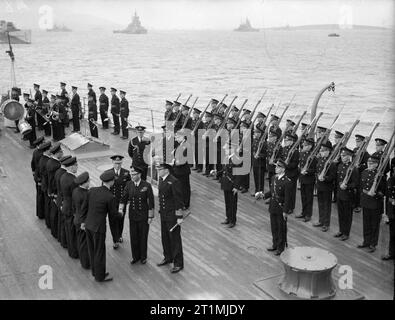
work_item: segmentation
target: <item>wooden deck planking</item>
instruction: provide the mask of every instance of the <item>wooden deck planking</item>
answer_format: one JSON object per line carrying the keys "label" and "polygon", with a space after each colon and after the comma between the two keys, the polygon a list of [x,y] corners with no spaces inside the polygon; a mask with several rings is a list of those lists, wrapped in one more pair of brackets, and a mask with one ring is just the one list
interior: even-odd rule
{"label": "wooden deck planking", "polygon": [[[112,283],[99,284],[93,281],[89,271],[83,270],[77,261],[68,257],[67,252],[53,239],[45,225],[35,217],[35,190],[30,171],[31,151],[23,146],[20,137],[8,131],[0,137],[0,161],[8,177],[0,179],[0,257],[0,299],[26,298],[39,299],[184,299],[193,298],[244,299],[265,299],[269,297],[253,286],[253,281],[276,274],[283,270],[280,260],[264,249],[271,244],[270,223],[266,205],[262,202],[255,202],[248,193],[239,196],[238,225],[233,229],[228,229],[219,223],[224,219],[223,195],[218,183],[195,173],[191,175],[192,191],[192,214],[186,220],[182,230],[184,251],[185,269],[177,275],[170,275],[168,267],[157,267],[155,263],[162,259],[159,218],[157,213],[150,229],[147,265],[129,265],[130,245],[128,233],[128,218],[125,219],[124,243],[118,251],[112,250],[110,230],[107,234],[107,269],[115,277]],[[337,228],[337,212],[334,206],[332,213],[331,231],[325,233],[292,217],[288,221],[288,241],[290,246],[307,245],[325,248],[337,255],[339,264],[348,264],[354,268],[354,287],[370,299],[391,299],[393,290],[392,279],[392,263],[380,261],[380,256],[387,248],[388,228],[383,225],[379,249],[372,254],[354,248],[361,240],[361,215],[355,215],[350,240],[346,243],[332,237]],[[90,171],[94,185],[99,185],[100,166],[112,163],[108,158],[95,158],[79,161],[79,172]],[[41,264],[52,265],[54,272],[54,289],[45,291],[38,288],[37,283],[39,278],[38,269]],[[99,134],[106,142],[111,144],[113,150],[126,155],[125,168],[131,164],[127,154],[127,143],[101,130]],[[318,213],[315,207],[314,216]],[[300,206],[298,197],[297,208]]]}

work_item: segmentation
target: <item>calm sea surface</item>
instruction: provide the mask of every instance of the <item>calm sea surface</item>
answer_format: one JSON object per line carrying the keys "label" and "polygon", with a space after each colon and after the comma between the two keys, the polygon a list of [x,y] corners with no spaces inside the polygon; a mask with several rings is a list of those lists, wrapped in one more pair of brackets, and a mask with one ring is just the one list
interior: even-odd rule
{"label": "calm sea surface", "polygon": [[[394,53],[393,32],[389,30],[342,30],[338,38],[328,37],[326,30],[306,31],[264,31],[253,33],[241,33],[222,31],[194,31],[150,32],[145,35],[126,35],[97,30],[88,32],[52,33],[33,31],[31,45],[14,45],[17,73],[17,83],[25,92],[36,82],[53,93],[59,90],[59,80],[67,83],[69,93],[71,84],[78,86],[82,96],[86,96],[86,82],[91,82],[97,92],[99,86],[114,87],[127,91],[131,111],[130,120],[133,125],[140,123],[152,128],[150,108],[153,112],[156,130],[162,126],[164,99],[173,99],[182,92],[181,103],[189,94],[193,94],[190,104],[198,96],[197,107],[203,109],[212,97],[219,99],[227,92],[230,97],[225,102],[229,103],[232,96],[237,95],[236,106],[248,98],[248,107],[252,108],[265,89],[269,89],[259,109],[264,112],[271,103],[288,103],[292,96],[296,94],[289,117],[299,114],[304,110],[309,110],[313,99],[321,88],[332,81],[336,84],[336,92],[325,92],[319,104],[319,110],[326,111],[320,124],[327,125],[344,104],[342,115],[334,129],[345,131],[358,116],[361,121],[355,132],[367,134],[374,121],[382,122],[375,136],[389,137],[394,125],[395,114],[394,75]],[[2,44],[0,48],[0,91],[4,92],[9,86],[9,58],[4,52],[8,46]]]}

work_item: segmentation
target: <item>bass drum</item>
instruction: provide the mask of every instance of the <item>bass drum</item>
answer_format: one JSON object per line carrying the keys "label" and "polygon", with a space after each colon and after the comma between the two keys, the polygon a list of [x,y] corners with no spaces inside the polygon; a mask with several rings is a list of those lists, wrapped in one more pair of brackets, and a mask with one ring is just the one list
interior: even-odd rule
{"label": "bass drum", "polygon": [[26,122],[20,122],[18,125],[20,131],[23,136],[29,134],[32,130],[32,128],[30,124]]}
{"label": "bass drum", "polygon": [[3,113],[5,118],[12,121],[19,120],[23,118],[25,111],[23,106],[17,101],[12,99],[8,99],[3,102],[0,106],[0,112]]}

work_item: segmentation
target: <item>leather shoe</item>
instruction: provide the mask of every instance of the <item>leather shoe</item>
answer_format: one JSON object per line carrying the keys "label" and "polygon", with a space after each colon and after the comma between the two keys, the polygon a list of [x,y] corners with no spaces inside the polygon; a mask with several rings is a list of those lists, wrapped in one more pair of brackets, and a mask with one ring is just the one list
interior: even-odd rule
{"label": "leather shoe", "polygon": [[141,264],[146,264],[147,260],[148,259],[142,259],[141,262]]}
{"label": "leather shoe", "polygon": [[298,214],[300,215],[296,215],[295,218],[299,219],[304,218],[306,217],[302,214]]}
{"label": "leather shoe", "polygon": [[119,248],[119,243],[114,243],[113,245],[113,249],[116,250]]}
{"label": "leather shoe", "polygon": [[323,224],[319,222],[316,222],[312,225],[315,227],[322,227],[323,225]]}
{"label": "leather shoe", "polygon": [[129,262],[132,264],[134,264],[138,262],[140,260],[136,259],[134,259]]}
{"label": "leather shoe", "polygon": [[369,246],[369,248],[368,252],[372,253],[376,251],[376,247],[374,246]]}
{"label": "leather shoe", "polygon": [[235,223],[230,223],[228,226],[228,228],[233,228],[235,225]]}
{"label": "leather shoe", "polygon": [[266,249],[268,251],[273,252],[271,251],[275,251],[278,249],[274,247],[270,247]]}
{"label": "leather shoe", "polygon": [[111,281],[114,279],[108,275],[110,274],[108,273],[106,273],[105,276],[106,277],[102,280],[95,280],[98,282],[106,282]]}
{"label": "leather shoe", "polygon": [[324,226],[320,229],[324,232],[327,232],[329,228],[326,226]]}
{"label": "leather shoe", "polygon": [[370,246],[366,244],[360,244],[356,246],[358,247],[356,248],[365,248]]}
{"label": "leather shoe", "polygon": [[312,219],[309,217],[305,217],[304,220],[304,222],[308,222]]}
{"label": "leather shoe", "polygon": [[334,237],[341,237],[344,235],[340,232],[339,232],[335,234]]}
{"label": "leather shoe", "polygon": [[124,140],[128,139],[128,137],[123,136],[119,137]]}
{"label": "leather shoe", "polygon": [[277,256],[281,255],[282,251],[277,250],[277,251],[273,254]]}
{"label": "leather shoe", "polygon": [[341,242],[342,241],[344,241],[349,239],[349,236],[343,235],[340,237]]}
{"label": "leather shoe", "polygon": [[229,224],[230,223],[227,219],[222,222],[220,223],[223,224]]}
{"label": "leather shoe", "polygon": [[386,256],[385,254],[382,258],[382,260],[386,261],[389,260],[393,260],[394,258],[393,254],[392,256],[388,254]]}
{"label": "leather shoe", "polygon": [[123,243],[123,238],[121,236],[118,241],[119,243]]}
{"label": "leather shoe", "polygon": [[171,262],[165,259],[163,260],[159,263],[158,262],[157,266],[163,266],[171,263]]}
{"label": "leather shoe", "polygon": [[177,273],[183,269],[183,267],[174,267],[169,271],[172,273]]}

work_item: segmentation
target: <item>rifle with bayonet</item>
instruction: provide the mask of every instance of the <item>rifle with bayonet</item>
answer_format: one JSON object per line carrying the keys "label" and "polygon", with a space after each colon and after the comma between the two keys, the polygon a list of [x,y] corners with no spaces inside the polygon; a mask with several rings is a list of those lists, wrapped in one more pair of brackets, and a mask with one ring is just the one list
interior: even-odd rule
{"label": "rifle with bayonet", "polygon": [[[284,130],[281,135],[281,137],[277,140],[275,145],[273,149],[273,152],[270,159],[269,163],[274,163],[274,161],[277,155],[279,149],[281,145],[283,139],[286,133],[286,131]],[[283,112],[278,122],[278,128],[283,118],[285,113],[288,109],[290,105],[291,104],[288,104],[283,111]]]}
{"label": "rifle with bayonet", "polygon": [[198,97],[196,97],[194,102],[189,111],[185,119],[182,127],[181,130],[183,130],[187,124],[190,117],[193,111],[193,109],[198,99]]}
{"label": "rifle with bayonet", "polygon": [[[169,112],[169,113],[166,118],[165,120],[166,122],[169,121],[170,117],[172,113],[173,112]],[[179,93],[175,101],[176,102],[177,102],[181,95],[181,93]]]}
{"label": "rifle with bayonet", "polygon": [[[261,150],[266,140],[266,138],[268,134],[269,129],[269,125],[267,125],[265,130],[261,137],[260,138],[258,145],[257,150],[254,156],[257,159],[259,156]],[[272,104],[268,111],[267,116],[263,122],[261,126],[263,128],[265,127],[267,120],[269,117],[270,113],[274,106],[274,104]]]}
{"label": "rifle with bayonet", "polygon": [[304,111],[300,117],[297,123],[293,129],[292,130],[292,134],[296,134],[297,131],[300,125],[302,120],[306,114],[308,112]]}
{"label": "rifle with bayonet", "polygon": [[[178,122],[181,116],[182,112],[181,110],[182,106],[181,107],[177,115],[175,120],[173,121],[172,126],[175,127],[175,126]],[[186,101],[183,105],[187,105],[187,104],[192,96],[192,94],[190,94]]]}
{"label": "rifle with bayonet", "polygon": [[[213,140],[215,142],[216,142],[218,138],[222,133],[223,129],[225,126],[230,115],[230,113],[232,109],[232,105],[235,100],[238,97],[236,96],[232,102],[228,107],[228,108],[225,112],[225,116],[223,121],[220,126]],[[243,104],[241,108],[244,108],[245,104],[247,103],[248,99],[246,99]]]}
{"label": "rifle with bayonet", "polygon": [[211,104],[211,99],[203,111],[200,115],[191,133],[191,135],[194,135],[196,130],[197,130],[206,112],[208,108]]}
{"label": "rifle with bayonet", "polygon": [[[210,121],[206,129],[207,130],[211,128],[214,122],[214,114],[218,114],[217,113],[213,113],[212,119]],[[229,94],[225,94],[225,95],[221,101],[222,102],[218,103],[218,105],[223,104],[223,103],[225,99],[228,95]]]}

